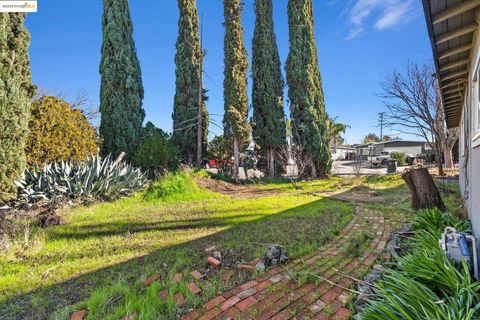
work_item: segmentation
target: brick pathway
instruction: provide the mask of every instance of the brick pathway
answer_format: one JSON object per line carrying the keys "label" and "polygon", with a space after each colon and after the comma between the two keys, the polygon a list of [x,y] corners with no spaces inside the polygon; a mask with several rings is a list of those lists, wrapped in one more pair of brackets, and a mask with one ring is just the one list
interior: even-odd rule
{"label": "brick pathway", "polygon": [[[278,320],[285,319],[311,319],[348,319],[353,313],[346,307],[352,297],[351,292],[345,288],[354,288],[352,279],[345,275],[357,278],[362,278],[381,255],[388,259],[388,255],[384,251],[390,232],[399,225],[396,219],[385,216],[380,212],[375,212],[362,209],[342,231],[338,237],[311,253],[295,260],[284,266],[270,269],[259,275],[254,279],[226,292],[204,304],[202,308],[191,312],[183,316],[180,320],[243,319],[263,320],[270,319]],[[370,235],[368,248],[362,251],[363,255],[357,258],[351,257],[342,250],[348,240],[349,235],[363,231]],[[336,284],[335,286],[328,282],[311,275],[315,274]],[[312,281],[300,284],[302,276]]]}

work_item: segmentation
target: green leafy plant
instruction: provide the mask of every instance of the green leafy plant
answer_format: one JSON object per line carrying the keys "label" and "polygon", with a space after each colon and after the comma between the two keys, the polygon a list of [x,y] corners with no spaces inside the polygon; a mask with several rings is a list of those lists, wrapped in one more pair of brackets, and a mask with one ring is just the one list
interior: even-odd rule
{"label": "green leafy plant", "polygon": [[459,265],[449,260],[438,245],[438,238],[446,226],[453,226],[462,231],[470,231],[470,224],[451,213],[443,213],[437,210],[422,210],[417,213],[412,223],[412,228],[416,233],[414,239],[408,242],[411,249],[404,257],[396,257],[398,261],[398,270],[387,270],[385,276],[376,284],[375,293],[362,313],[362,319],[420,319],[461,320],[478,319],[480,315],[480,283],[473,281],[468,265],[463,261]]}
{"label": "green leafy plant", "polygon": [[132,163],[136,166],[147,172],[148,172],[150,178],[164,171],[178,169],[180,158],[178,150],[170,141],[170,136],[160,129],[146,127],[144,131],[147,131],[145,137],[136,150],[132,160]]}
{"label": "green leafy plant", "polygon": [[391,155],[392,159],[397,160],[399,164],[403,165],[407,163],[406,162],[408,155],[407,153],[400,151],[395,151],[391,153]]}
{"label": "green leafy plant", "polygon": [[23,203],[48,202],[56,201],[62,199],[90,198],[113,199],[133,192],[142,189],[146,182],[145,175],[141,170],[123,162],[117,163],[109,156],[103,159],[99,156],[93,156],[82,162],[65,161],[48,164],[41,168],[37,166],[26,171],[24,180],[18,181],[16,183],[19,189],[19,201]]}
{"label": "green leafy plant", "polygon": [[99,144],[95,127],[91,125],[82,111],[77,109],[73,109],[70,104],[63,100],[52,96],[44,96],[32,102],[31,113],[31,118],[29,124],[29,133],[26,147],[27,161],[29,166],[33,166],[37,164],[40,166],[54,162],[75,160],[76,161],[84,161],[91,155],[97,152]]}
{"label": "green leafy plant", "polygon": [[437,236],[441,234],[447,226],[455,227],[458,231],[467,232],[471,232],[471,226],[469,221],[463,220],[459,217],[449,212],[442,213],[437,209],[431,209],[427,210],[422,210],[417,213],[412,221],[411,229],[414,231],[420,231]]}
{"label": "green leafy plant", "polygon": [[361,319],[366,320],[379,320],[383,319],[402,320],[418,320],[422,319],[427,320],[433,319],[440,320],[463,320],[478,319],[479,304],[474,302],[475,298],[469,292],[460,292],[458,295],[444,299],[441,295],[438,295],[426,285],[409,277],[401,272],[390,270],[376,285],[374,299],[370,300],[361,315]]}
{"label": "green leafy plant", "polygon": [[169,172],[148,188],[143,196],[145,200],[165,199],[170,198],[174,200],[191,200],[201,196],[208,196],[207,192],[199,188],[192,176],[194,174],[189,171],[185,170],[183,171],[173,172]]}
{"label": "green leafy plant", "polygon": [[353,257],[359,257],[362,253],[362,249],[363,245],[367,240],[371,239],[370,235],[364,231],[361,232],[357,233],[356,233],[349,236],[346,243],[344,247],[342,247],[342,252],[347,255]]}

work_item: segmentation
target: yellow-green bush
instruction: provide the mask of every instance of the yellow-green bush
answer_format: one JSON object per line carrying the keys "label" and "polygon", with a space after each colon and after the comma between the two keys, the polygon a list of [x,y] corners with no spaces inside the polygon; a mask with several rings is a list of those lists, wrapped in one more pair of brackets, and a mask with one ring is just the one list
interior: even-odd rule
{"label": "yellow-green bush", "polygon": [[98,140],[95,128],[90,124],[83,113],[77,109],[72,109],[66,101],[50,96],[44,96],[34,101],[32,105],[31,116],[29,124],[29,135],[26,148],[27,162],[30,166],[36,163],[40,165],[54,161],[69,160],[74,160],[83,161],[89,156],[97,153],[99,139]]}

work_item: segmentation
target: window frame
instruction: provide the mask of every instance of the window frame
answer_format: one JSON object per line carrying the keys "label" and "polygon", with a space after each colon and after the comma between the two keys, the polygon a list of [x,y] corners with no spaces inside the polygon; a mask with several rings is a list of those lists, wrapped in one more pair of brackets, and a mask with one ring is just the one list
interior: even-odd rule
{"label": "window frame", "polygon": [[472,106],[471,113],[472,111],[472,148],[480,147],[480,65],[477,61],[474,71],[472,82],[471,107]]}

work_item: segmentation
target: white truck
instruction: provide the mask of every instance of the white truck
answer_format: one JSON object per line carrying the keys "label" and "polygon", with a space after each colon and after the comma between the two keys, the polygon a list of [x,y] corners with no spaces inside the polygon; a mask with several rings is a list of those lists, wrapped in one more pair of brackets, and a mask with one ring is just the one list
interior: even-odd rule
{"label": "white truck", "polygon": [[392,160],[391,153],[396,152],[394,151],[383,151],[379,153],[381,154],[380,155],[374,156],[372,156],[371,161],[372,165],[385,165],[388,160]]}
{"label": "white truck", "polygon": [[[381,150],[380,155],[374,156],[371,157],[371,164],[375,166],[380,165],[386,165],[386,162],[389,160],[393,160],[392,155],[392,153],[398,152],[400,151],[392,150],[390,151],[382,151]],[[411,154],[407,154],[407,159],[410,158],[416,158]]]}

